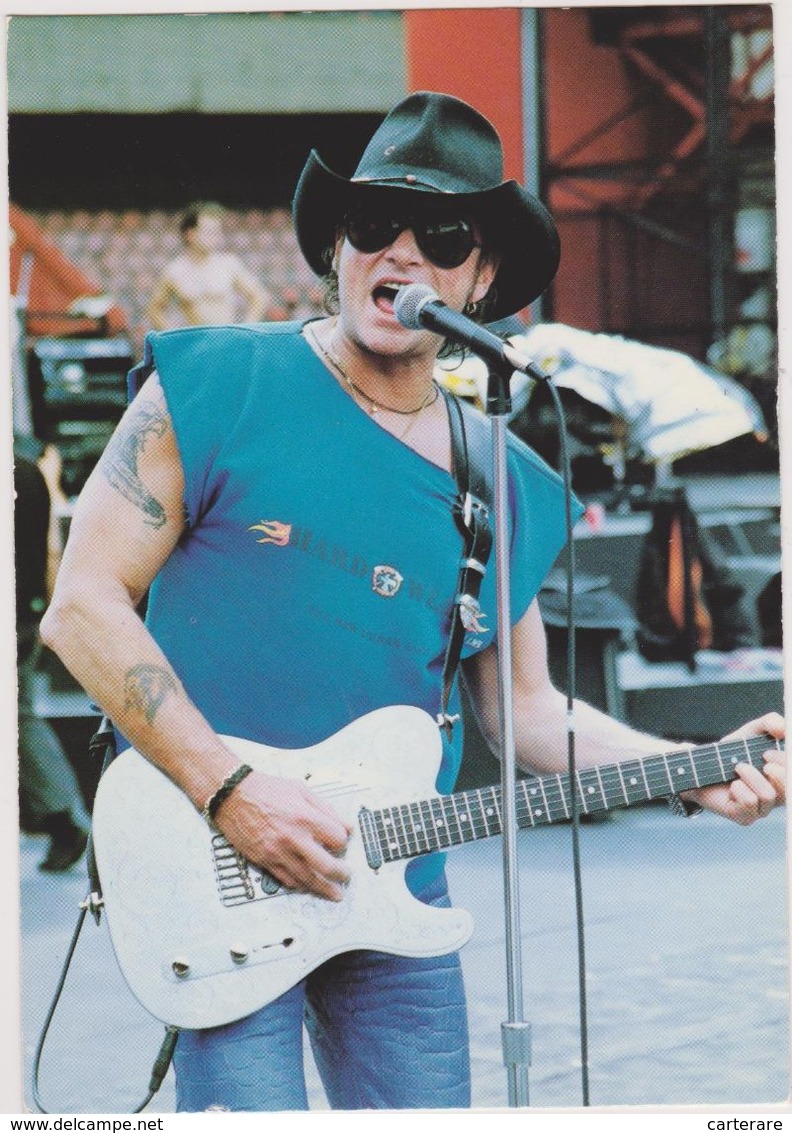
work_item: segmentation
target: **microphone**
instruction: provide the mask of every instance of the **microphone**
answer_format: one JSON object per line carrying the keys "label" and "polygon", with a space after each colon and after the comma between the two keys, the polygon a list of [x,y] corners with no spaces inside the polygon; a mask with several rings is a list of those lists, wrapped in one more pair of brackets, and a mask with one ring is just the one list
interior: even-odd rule
{"label": "microphone", "polygon": [[400,324],[409,329],[427,329],[469,349],[483,359],[487,365],[498,372],[518,370],[537,381],[546,381],[549,377],[533,367],[532,360],[488,330],[460,312],[448,307],[430,286],[418,282],[399,289],[394,301],[394,312]]}

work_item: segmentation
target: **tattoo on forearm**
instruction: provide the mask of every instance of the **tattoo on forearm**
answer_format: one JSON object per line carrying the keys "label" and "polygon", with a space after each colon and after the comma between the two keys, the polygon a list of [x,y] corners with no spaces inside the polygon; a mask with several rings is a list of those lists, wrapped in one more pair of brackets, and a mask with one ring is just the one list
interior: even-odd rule
{"label": "tattoo on forearm", "polygon": [[142,663],[133,667],[126,673],[124,681],[125,708],[143,713],[148,724],[153,723],[156,714],[169,692],[177,692],[179,687],[178,681],[168,669],[154,664]]}
{"label": "tattoo on forearm", "polygon": [[150,439],[162,437],[168,428],[168,419],[164,409],[144,404],[136,412],[115,435],[106,449],[101,465],[104,475],[111,485],[144,513],[145,523],[156,528],[162,527],[167,519],[164,507],[151,493],[143,482],[138,470],[138,458]]}

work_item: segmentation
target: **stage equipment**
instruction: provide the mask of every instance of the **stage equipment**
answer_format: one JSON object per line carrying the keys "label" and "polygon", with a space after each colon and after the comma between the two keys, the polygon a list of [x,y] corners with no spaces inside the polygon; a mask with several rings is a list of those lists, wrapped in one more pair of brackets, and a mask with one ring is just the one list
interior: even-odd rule
{"label": "stage equipment", "polygon": [[27,360],[28,384],[35,432],[42,440],[56,444],[62,457],[64,490],[69,497],[77,495],[106,445],[127,405],[126,375],[134,364],[132,345],[125,337],[87,339],[46,337],[37,339],[29,351]]}
{"label": "stage equipment", "polygon": [[600,437],[595,443],[605,462],[612,465],[617,497],[626,480],[626,462],[633,460],[654,466],[656,482],[663,482],[672,463],[690,454],[711,448],[751,433],[759,443],[767,440],[770,433],[757,400],[737,381],[680,352],[611,335],[590,333],[561,324],[539,324],[513,339],[518,351],[531,355],[552,378],[555,387],[571,391],[611,417],[610,437]]}
{"label": "stage equipment", "polygon": [[[737,381],[683,353],[612,335],[591,333],[562,324],[544,323],[526,328],[514,320],[508,331],[510,344],[521,357],[533,358],[533,365],[552,378],[553,385],[562,392],[570,430],[578,444],[578,452],[597,452],[611,469],[614,482],[612,501],[616,506],[627,498],[627,462],[636,461],[646,466],[653,480],[662,485],[672,463],[684,457],[752,433],[759,443],[767,440],[770,433],[759,404],[747,389]],[[439,362],[434,376],[443,386],[483,406],[488,379],[486,364],[479,357],[471,356]],[[513,374],[512,391],[515,408],[510,422],[521,436],[516,418],[528,404],[534,385],[527,370]]]}

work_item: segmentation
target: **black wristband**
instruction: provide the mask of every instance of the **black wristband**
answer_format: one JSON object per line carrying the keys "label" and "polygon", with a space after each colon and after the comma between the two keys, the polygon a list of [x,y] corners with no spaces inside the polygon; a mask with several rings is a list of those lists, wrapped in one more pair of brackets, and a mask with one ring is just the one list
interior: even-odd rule
{"label": "black wristband", "polygon": [[240,782],[252,772],[253,768],[246,764],[242,764],[229,774],[218,789],[207,801],[201,813],[208,823],[212,824],[220,806]]}

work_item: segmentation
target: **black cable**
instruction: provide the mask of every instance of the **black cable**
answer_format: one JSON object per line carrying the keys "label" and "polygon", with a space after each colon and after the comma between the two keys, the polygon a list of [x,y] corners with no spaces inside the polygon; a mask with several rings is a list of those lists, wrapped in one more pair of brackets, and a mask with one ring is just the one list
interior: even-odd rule
{"label": "black cable", "polygon": [[32,1086],[33,1099],[40,1112],[49,1114],[41,1102],[38,1085],[40,1064],[44,1046],[50,1025],[62,993],[69,968],[88,909],[88,904],[81,906],[76,926],[69,945],[57,986],[40,1034],[36,1049],[33,1067]]}
{"label": "black cable", "polygon": [[[81,905],[78,920],[69,945],[59,979],[38,1040],[34,1060],[32,1076],[32,1093],[35,1104],[39,1111],[46,1114],[50,1112],[42,1104],[39,1088],[39,1076],[42,1054],[51,1023],[65,985],[66,979],[86,916],[91,906],[91,894]],[[130,1112],[139,1113],[149,1104],[160,1087],[169,1068],[178,1035],[178,1029],[169,1025],[152,1068],[147,1095],[142,1103]]]}
{"label": "black cable", "polygon": [[565,520],[568,552],[566,578],[567,620],[567,710],[568,768],[570,787],[574,890],[575,894],[578,968],[582,1093],[584,1107],[589,1105],[589,1081],[587,1003],[584,918],[580,852],[580,830],[578,801],[576,787],[576,764],[574,714],[576,659],[574,598],[575,558],[572,511],[571,467],[566,420],[559,392],[549,379],[543,383],[550,391],[556,409],[560,447],[561,472],[564,486]]}
{"label": "black cable", "polygon": [[179,1028],[167,1024],[165,1036],[153,1065],[149,1085],[149,1093],[139,1107],[131,1112],[139,1113],[147,1106],[159,1089],[170,1066],[179,1032]]}

